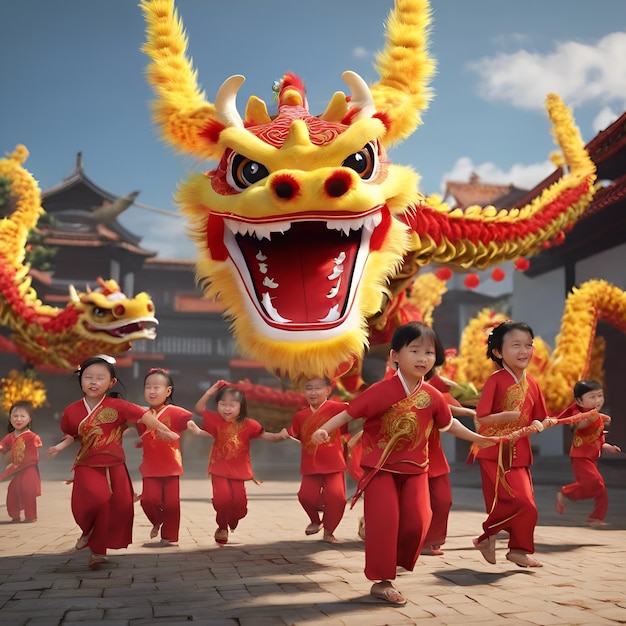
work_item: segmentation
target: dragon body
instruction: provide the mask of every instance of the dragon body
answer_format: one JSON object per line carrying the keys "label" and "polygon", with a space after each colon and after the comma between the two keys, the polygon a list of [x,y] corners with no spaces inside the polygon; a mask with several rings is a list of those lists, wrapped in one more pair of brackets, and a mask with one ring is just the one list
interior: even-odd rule
{"label": "dragon body", "polygon": [[0,160],[0,179],[8,182],[8,200],[4,218],[0,220],[0,325],[11,329],[10,337],[22,359],[29,365],[35,367],[48,366],[55,369],[72,370],[86,358],[99,353],[115,354],[127,351],[136,339],[154,339],[156,322],[154,306],[147,293],[140,293],[131,299],[124,295],[115,281],[99,279],[97,289],[79,293],[72,287],[69,291],[69,303],[62,309],[42,304],[32,286],[25,254],[28,233],[36,226],[38,219],[43,212],[39,187],[32,175],[23,166],[29,153],[24,146],[17,146],[13,153]]}
{"label": "dragon body", "polygon": [[[603,380],[604,341],[596,335],[598,322],[603,322],[626,333],[626,292],[604,280],[596,279],[588,281],[573,289],[566,299],[559,332],[552,351],[542,337],[534,337],[535,353],[528,370],[529,374],[538,381],[544,395],[549,414],[557,415],[572,402],[572,391],[576,382],[584,378]],[[443,371],[444,375],[459,384],[461,393],[470,384],[478,394],[494,370],[494,363],[482,355],[486,355],[488,334],[496,326],[509,318],[502,314],[487,308],[474,317],[463,331],[458,353],[448,357]]]}
{"label": "dragon body", "polygon": [[436,198],[425,198],[418,190],[419,175],[409,167],[388,162],[385,149],[413,133],[432,95],[428,86],[435,67],[427,49],[432,10],[426,0],[397,0],[387,20],[385,45],[375,60],[380,79],[370,86],[352,71],[342,75],[352,95],[335,92],[323,114],[310,113],[303,84],[295,75],[285,75],[276,88],[278,114],[270,116],[262,100],[251,96],[242,117],[236,107],[236,94],[244,79],[241,75],[228,78],[218,90],[213,104],[205,98],[186,50],[188,40],[172,0],[141,0],[147,26],[148,79],[156,94],[152,113],[164,139],[182,154],[217,161],[215,169],[191,176],[178,190],[177,199],[188,220],[198,252],[197,277],[206,297],[221,300],[241,352],[264,363],[269,370],[286,377],[353,375],[373,336],[387,340],[402,311],[401,301],[422,266],[438,263],[454,269],[481,268],[537,253],[560,240],[589,204],[594,192],[595,170],[568,109],[556,95],[548,95],[546,106],[568,172],[527,206],[510,210],[476,207],[455,211]]}

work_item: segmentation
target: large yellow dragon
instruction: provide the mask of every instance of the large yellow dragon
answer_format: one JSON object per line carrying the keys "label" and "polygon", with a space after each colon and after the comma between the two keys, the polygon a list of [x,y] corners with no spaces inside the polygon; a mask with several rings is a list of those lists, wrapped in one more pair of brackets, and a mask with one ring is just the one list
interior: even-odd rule
{"label": "large yellow dragon", "polygon": [[393,330],[398,303],[422,266],[436,262],[454,269],[481,268],[540,252],[544,246],[558,241],[589,205],[594,192],[595,170],[567,107],[556,95],[548,95],[546,106],[567,173],[529,205],[512,210],[476,207],[455,211],[435,198],[425,198],[418,190],[419,176],[409,167],[389,163],[384,149],[414,132],[431,97],[428,85],[435,67],[427,49],[432,10],[426,0],[397,0],[387,20],[385,45],[375,61],[380,80],[370,85],[352,71],[342,75],[352,95],[336,92],[320,115],[309,112],[304,86],[295,75],[287,75],[276,85],[277,115],[270,115],[261,99],[250,97],[243,117],[236,108],[236,94],[245,78],[234,75],[224,81],[212,103],[206,99],[187,53],[187,38],[172,0],[141,0],[148,30],[144,50],[150,59],[147,75],[156,95],[152,114],[165,140],[183,154],[218,162],[211,171],[190,176],[176,195],[198,249],[197,276],[206,296],[222,301],[240,349],[283,377],[356,374],[353,388],[358,388],[358,364],[373,335],[382,340]]}
{"label": "large yellow dragon", "polygon": [[23,165],[28,157],[28,150],[19,144],[12,153],[0,160],[0,179],[8,183],[8,201],[4,211],[5,216],[0,221],[0,325],[10,329],[12,342],[26,364],[35,367],[47,366],[54,369],[72,370],[86,358],[99,353],[115,354],[127,351],[136,339],[154,339],[157,321],[154,315],[154,306],[150,297],[143,292],[130,299],[124,295],[115,281],[99,279],[99,288],[79,294],[74,288],[70,288],[68,305],[63,309],[42,304],[31,284],[28,265],[24,261],[28,234],[35,227],[42,212],[40,191],[37,182]]}

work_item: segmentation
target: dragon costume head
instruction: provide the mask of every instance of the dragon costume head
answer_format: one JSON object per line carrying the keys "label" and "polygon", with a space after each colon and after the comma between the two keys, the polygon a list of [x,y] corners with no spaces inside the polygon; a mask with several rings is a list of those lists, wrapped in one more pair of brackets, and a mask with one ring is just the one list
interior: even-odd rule
{"label": "dragon costume head", "polygon": [[[458,267],[483,266],[537,251],[578,214],[573,207],[590,188],[590,180],[576,179],[584,186],[562,206],[543,219],[531,219],[540,208],[529,208],[527,214],[503,215],[493,211],[456,215],[443,205],[431,206],[418,191],[418,176],[411,168],[389,163],[384,148],[409,136],[421,122],[420,115],[432,97],[428,85],[435,66],[426,49],[431,13],[426,0],[398,0],[387,21],[385,49],[376,56],[380,81],[369,86],[353,71],[342,74],[351,94],[335,93],[325,111],[315,116],[309,110],[302,81],[288,73],[276,86],[278,115],[270,116],[262,100],[251,97],[241,117],[235,99],[244,77],[229,77],[217,92],[214,104],[207,101],[197,85],[196,73],[186,55],[187,39],[172,0],[141,0],[147,24],[148,78],[157,95],[153,115],[166,141],[183,153],[218,161],[216,169],[191,176],[180,188],[176,198],[190,221],[190,232],[199,252],[197,276],[206,296],[222,301],[240,349],[275,372],[294,378],[346,373],[361,357],[368,343],[372,321],[381,319],[394,298],[410,284],[420,266],[434,261]],[[565,109],[559,100],[554,108]]]}

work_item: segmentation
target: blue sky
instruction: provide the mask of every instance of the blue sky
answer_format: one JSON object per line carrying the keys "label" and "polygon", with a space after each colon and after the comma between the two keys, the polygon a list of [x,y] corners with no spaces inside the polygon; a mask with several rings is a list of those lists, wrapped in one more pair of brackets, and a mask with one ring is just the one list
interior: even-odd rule
{"label": "blue sky", "polygon": [[[430,49],[439,67],[433,83],[435,94],[420,129],[389,154],[393,161],[410,165],[422,175],[420,190],[425,193],[442,192],[445,180],[466,180],[473,170],[487,182],[533,186],[552,170],[547,157],[554,148],[543,104],[546,93],[556,91],[572,107],[585,142],[626,110],[626,3],[620,0],[526,0],[520,3],[491,0],[432,0],[434,19]],[[121,195],[140,189],[140,203],[176,212],[172,197],[179,181],[192,172],[210,169],[212,163],[199,163],[176,155],[161,142],[148,114],[152,93],[144,79],[145,58],[140,49],[144,36],[143,18],[135,0],[1,0],[0,5],[0,72],[2,103],[0,110],[0,150],[5,153],[21,142],[31,150],[27,166],[45,191],[72,171],[79,150],[88,176],[107,191]],[[178,0],[178,7],[187,29],[200,83],[211,101],[223,79],[237,72],[247,77],[238,99],[241,109],[251,94],[272,103],[271,83],[288,70],[300,74],[307,86],[311,112],[321,113],[334,91],[345,90],[340,74],[350,68],[370,82],[378,80],[372,66],[373,54],[383,46],[383,24],[392,0],[232,0]],[[133,206],[119,221],[143,238],[141,244],[165,257],[195,258],[195,250],[185,235],[185,219],[167,217]]]}

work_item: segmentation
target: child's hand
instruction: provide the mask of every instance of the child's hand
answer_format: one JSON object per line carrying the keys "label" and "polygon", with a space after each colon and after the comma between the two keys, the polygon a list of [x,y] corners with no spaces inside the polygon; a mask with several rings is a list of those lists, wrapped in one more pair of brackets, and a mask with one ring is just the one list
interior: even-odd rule
{"label": "child's hand", "polygon": [[490,447],[499,443],[503,439],[500,437],[481,437],[481,438],[474,442],[479,448],[485,448]]}
{"label": "child's hand", "polygon": [[201,434],[201,430],[199,426],[192,420],[187,421],[187,428],[191,433],[195,435],[199,435]]}
{"label": "child's hand", "polygon": [[613,444],[608,444],[608,443],[603,445],[603,451],[604,451],[610,454],[620,453],[622,449],[618,446]]}
{"label": "child's hand", "polygon": [[286,440],[286,439],[290,438],[290,436],[288,430],[285,428],[283,428],[278,434],[280,435],[282,440]]}
{"label": "child's hand", "polygon": [[180,439],[180,435],[170,430],[155,430],[157,438],[161,440],[171,442]]}
{"label": "child's hand", "polygon": [[315,445],[319,445],[328,441],[329,439],[329,433],[323,429],[318,429],[312,434],[311,438],[311,442]]}
{"label": "child's hand", "polygon": [[52,446],[48,448],[46,452],[46,456],[49,458],[54,458],[58,454],[59,450],[57,446]]}

